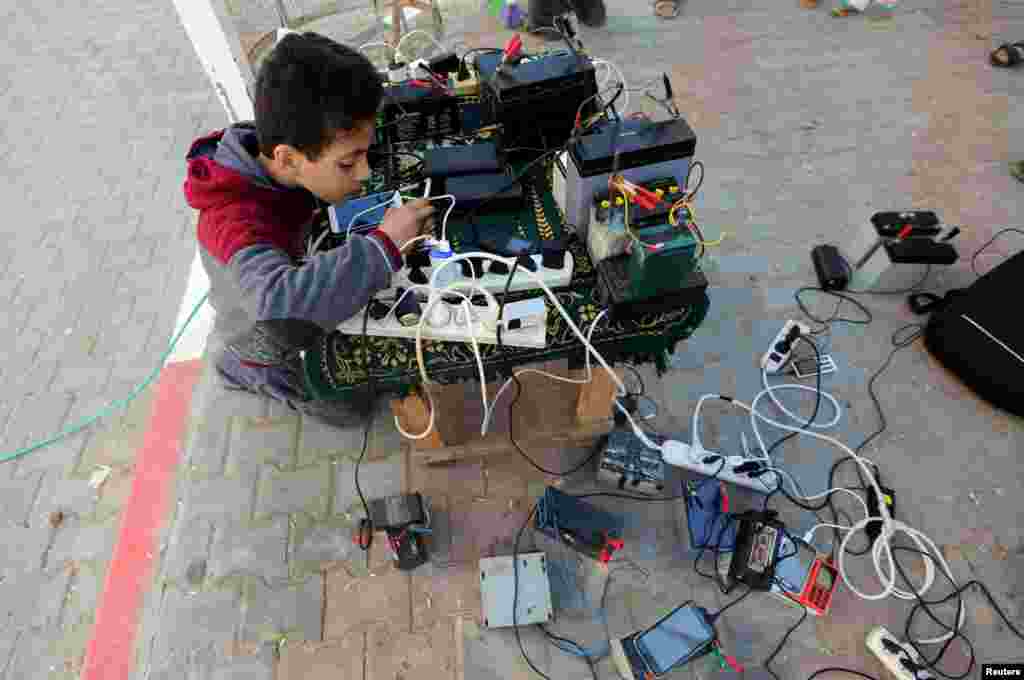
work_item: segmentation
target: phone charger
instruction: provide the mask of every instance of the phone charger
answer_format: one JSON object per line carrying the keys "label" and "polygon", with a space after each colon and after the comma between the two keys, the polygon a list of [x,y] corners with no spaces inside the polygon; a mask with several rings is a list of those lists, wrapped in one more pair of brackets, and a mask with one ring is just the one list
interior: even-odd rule
{"label": "phone charger", "polygon": [[849,274],[847,266],[837,248],[832,245],[820,245],[812,249],[811,257],[821,288],[825,290],[844,290],[849,283]]}

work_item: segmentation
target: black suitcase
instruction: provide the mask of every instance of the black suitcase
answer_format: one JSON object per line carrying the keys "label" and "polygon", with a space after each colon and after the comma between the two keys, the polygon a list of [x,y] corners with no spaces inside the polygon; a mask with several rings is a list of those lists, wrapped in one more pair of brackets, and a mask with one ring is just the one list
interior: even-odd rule
{"label": "black suitcase", "polygon": [[932,314],[926,326],[924,338],[925,346],[936,358],[982,398],[996,406],[1018,416],[1024,416],[1024,324],[1021,320],[1019,303],[1024,287],[1024,250],[1007,260],[949,299],[948,303]]}

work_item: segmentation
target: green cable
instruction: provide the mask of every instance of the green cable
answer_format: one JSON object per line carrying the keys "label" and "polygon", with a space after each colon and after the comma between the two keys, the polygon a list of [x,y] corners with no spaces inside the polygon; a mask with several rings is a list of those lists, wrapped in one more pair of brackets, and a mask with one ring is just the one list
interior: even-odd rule
{"label": "green cable", "polygon": [[208,297],[210,292],[206,292],[196,305],[182,327],[172,339],[167,349],[161,357],[159,365],[147,378],[144,382],[133,390],[126,399],[114,402],[99,414],[92,417],[85,421],[46,440],[15,452],[0,455],[0,463],[9,461],[20,457],[58,441],[69,435],[77,433],[97,420],[108,415],[117,408],[126,406],[143,390],[150,384],[163,368],[167,358],[173,350],[181,336]]}

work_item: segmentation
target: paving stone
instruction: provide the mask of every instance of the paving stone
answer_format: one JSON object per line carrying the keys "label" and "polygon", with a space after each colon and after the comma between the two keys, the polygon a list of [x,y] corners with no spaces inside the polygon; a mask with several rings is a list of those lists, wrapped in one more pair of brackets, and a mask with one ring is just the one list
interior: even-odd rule
{"label": "paving stone", "polygon": [[220,579],[238,573],[245,573],[259,576],[272,585],[288,578],[288,568],[286,563],[289,529],[288,518],[280,517],[267,524],[244,523],[224,524],[217,526],[208,573],[211,578]]}
{"label": "paving stone", "polygon": [[[506,630],[488,631],[472,621],[463,621],[464,678],[486,678],[490,680],[519,680],[532,677],[534,674],[522,656],[514,635],[508,635]],[[536,627],[530,626],[519,629],[523,645],[529,649],[530,659],[540,669],[548,668],[552,654],[562,654],[552,648]]]}
{"label": "paving stone", "polygon": [[428,680],[455,680],[457,663],[453,620],[444,620],[421,632],[414,633],[379,627],[372,628],[367,635],[366,660],[366,680],[390,680],[400,677],[413,677]]}
{"label": "paving stone", "polygon": [[31,634],[26,633],[19,637],[14,653],[7,670],[9,677],[27,680],[76,680],[80,673],[88,631],[83,628],[71,631],[37,631]]}
{"label": "paving stone", "polygon": [[275,652],[274,645],[267,644],[259,646],[255,653],[233,658],[210,669],[207,676],[211,680],[273,680],[275,663],[274,656]]}
{"label": "paving stone", "polygon": [[58,623],[71,577],[70,570],[61,570],[55,573],[33,572],[11,576],[0,583],[0,629],[7,631],[23,630],[32,627],[54,626]]}
{"label": "paving stone", "polygon": [[201,570],[204,579],[208,570],[208,563],[214,530],[213,524],[207,520],[196,519],[185,521],[176,521],[163,560],[163,573],[165,578],[175,583],[181,588],[199,588],[202,580],[195,579]]}
{"label": "paving stone", "polygon": [[228,452],[228,448],[236,418],[265,416],[265,404],[243,393],[227,390],[215,385],[219,378],[209,375],[216,372],[208,361],[204,371],[203,383],[197,387],[191,429],[186,458],[190,472],[211,476],[223,474]]}
{"label": "paving stone", "polygon": [[[401,456],[396,456],[385,461],[371,462],[363,461],[359,468],[359,479],[360,487],[367,502],[375,498],[382,498],[403,493],[403,465]],[[334,468],[335,479],[334,506],[335,514],[353,513],[358,517],[363,517],[364,513],[355,489],[354,464],[346,459],[336,461]]]}
{"label": "paving stone", "polygon": [[425,496],[456,491],[462,496],[484,496],[486,488],[484,476],[484,466],[478,462],[468,462],[451,465],[430,466],[418,464],[414,459],[409,463],[407,488],[409,492],[420,492]]}
{"label": "paving stone", "polygon": [[297,440],[297,420],[293,419],[282,420],[266,418],[238,417],[232,422],[232,436],[229,447],[228,462],[228,474],[234,476],[266,464],[271,464],[283,470],[294,465]]}
{"label": "paving stone", "polygon": [[91,562],[73,563],[67,570],[71,575],[71,580],[65,600],[62,615],[62,625],[73,625],[93,620],[105,585],[105,578],[109,563],[105,561]]}
{"label": "paving stone", "polygon": [[243,590],[243,609],[240,639],[247,641],[257,640],[262,641],[276,640],[284,633],[289,640],[318,641],[322,639],[322,620],[324,591],[323,576],[319,574],[308,578],[300,584],[273,590],[254,580],[248,580]]}
{"label": "paving stone", "polygon": [[165,666],[172,662],[187,659],[203,651],[215,658],[223,654],[233,639],[239,615],[240,593],[234,589],[188,593],[170,588],[165,594],[162,608],[160,629],[157,635],[152,660],[155,669]]}
{"label": "paving stone", "polygon": [[14,480],[15,479],[0,478],[0,523],[5,527],[21,527],[26,525],[30,512],[31,507],[39,489],[43,474],[41,471],[29,476]]}
{"label": "paving stone", "polygon": [[[529,504],[520,499],[485,500],[462,497],[451,497],[449,512],[451,539],[451,561],[455,563],[476,563],[482,557],[512,554],[514,543],[519,530],[525,523],[531,508]],[[521,552],[532,547],[532,532],[524,531],[520,547]]]}
{"label": "paving stone", "polygon": [[426,629],[443,620],[450,620],[457,616],[469,619],[479,619],[481,610],[480,576],[478,565],[470,563],[453,565],[448,567],[428,563],[419,567],[411,573],[411,589],[413,629],[418,631]]}
{"label": "paving stone", "polygon": [[299,563],[312,563],[339,562],[349,559],[356,555],[358,549],[352,540],[353,526],[346,524],[321,523],[301,533],[301,538],[292,555],[293,561]]}
{"label": "paving stone", "polygon": [[214,477],[216,478],[187,480],[183,494],[181,514],[184,519],[207,519],[213,521],[239,521],[248,519],[251,515],[256,484],[251,478],[239,477]]}
{"label": "paving stone", "polygon": [[113,522],[107,525],[97,526],[86,526],[63,528],[57,530],[53,540],[53,544],[47,556],[47,569],[62,568],[67,561],[87,561],[106,560],[111,557],[117,537],[116,528],[117,524]]}
{"label": "paving stone", "polygon": [[335,456],[357,456],[361,448],[363,432],[358,428],[339,428],[331,426],[306,416],[302,416],[300,429],[299,452],[299,465],[306,465],[319,460]]}
{"label": "paving stone", "polygon": [[282,647],[277,673],[277,680],[335,680],[341,678],[357,680],[364,678],[364,632],[357,632],[340,638],[318,643],[303,642],[287,643]]}
{"label": "paving stone", "polygon": [[268,516],[274,514],[306,513],[315,517],[324,517],[328,511],[329,465],[325,463],[318,466],[287,472],[276,472],[268,469],[260,481],[255,510],[258,516]]}
{"label": "paving stone", "polygon": [[97,491],[91,487],[88,480],[60,478],[57,473],[51,472],[44,479],[34,507],[29,518],[29,526],[40,528],[50,526],[52,516],[56,513],[79,520],[91,513],[95,507],[98,499]]}
{"label": "paving stone", "polygon": [[397,570],[388,556],[382,532],[377,534],[371,548],[370,575],[355,578],[344,568],[332,570],[326,576],[326,598],[324,620],[324,639],[342,638],[351,631],[364,629],[372,624],[379,623],[388,625],[396,630],[410,630],[410,578],[408,573]]}
{"label": "paving stone", "polygon": [[0,545],[4,545],[4,549],[0,555],[0,574],[8,578],[14,575],[38,570],[42,565],[42,560],[50,541],[50,531],[43,529],[17,528],[0,529]]}

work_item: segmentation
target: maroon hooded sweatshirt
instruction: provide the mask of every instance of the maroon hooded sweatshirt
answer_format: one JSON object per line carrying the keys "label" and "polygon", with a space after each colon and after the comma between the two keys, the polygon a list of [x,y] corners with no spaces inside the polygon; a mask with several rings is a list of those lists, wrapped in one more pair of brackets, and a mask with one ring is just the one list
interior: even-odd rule
{"label": "maroon hooded sweatshirt", "polygon": [[287,403],[308,401],[311,397],[301,375],[300,352],[364,307],[376,292],[390,287],[391,275],[403,266],[400,252],[388,236],[378,230],[365,235],[352,235],[344,245],[302,261],[305,243],[318,205],[316,197],[306,189],[285,187],[275,182],[260,163],[255,124],[246,121],[194,140],[186,156],[188,175],[183,188],[188,205],[199,210],[198,235],[200,257],[211,282],[209,301],[217,315],[216,331],[226,337],[225,347],[214,360],[217,369],[230,386],[262,392]]}

